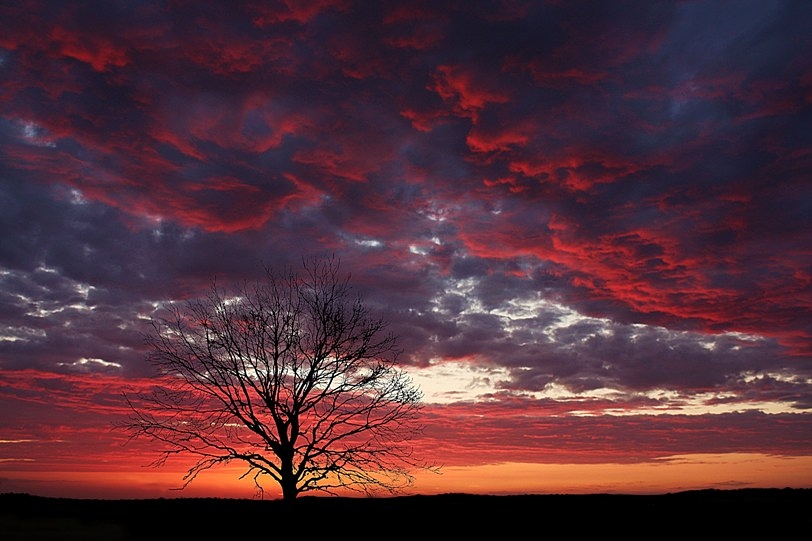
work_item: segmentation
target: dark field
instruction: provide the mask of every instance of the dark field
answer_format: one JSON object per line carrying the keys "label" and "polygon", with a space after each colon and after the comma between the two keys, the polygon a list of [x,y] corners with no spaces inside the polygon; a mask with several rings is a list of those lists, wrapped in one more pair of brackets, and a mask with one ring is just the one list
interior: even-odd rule
{"label": "dark field", "polygon": [[746,489],[742,490],[703,490],[654,495],[559,495],[479,496],[460,494],[382,498],[346,498],[304,497],[292,504],[265,500],[209,499],[85,500],[36,497],[24,494],[0,494],[0,540],[45,539],[84,539],[105,540],[146,539],[152,541],[198,539],[240,540],[269,539],[280,536],[301,539],[409,539],[506,537],[583,539],[585,535],[604,535],[636,538],[727,539],[730,534],[744,534],[746,539],[808,539],[812,528],[812,489]]}

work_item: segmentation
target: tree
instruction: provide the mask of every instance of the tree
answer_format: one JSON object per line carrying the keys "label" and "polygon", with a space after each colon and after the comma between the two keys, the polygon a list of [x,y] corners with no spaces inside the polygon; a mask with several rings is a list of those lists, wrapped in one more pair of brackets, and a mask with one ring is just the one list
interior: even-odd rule
{"label": "tree", "polygon": [[266,270],[264,280],[240,287],[230,296],[213,284],[207,297],[169,308],[169,317],[153,320],[153,331],[146,336],[151,361],[162,376],[162,383],[143,395],[125,396],[133,414],[122,426],[134,437],[146,437],[166,446],[153,464],[160,465],[176,454],[194,454],[196,461],[183,478],[185,488],[199,473],[216,465],[239,460],[248,468],[240,478],[251,476],[262,495],[261,476],[268,476],[279,484],[284,500],[293,500],[303,492],[316,491],[335,494],[340,487],[370,493],[383,489],[393,492],[413,482],[412,469],[429,467],[414,460],[410,441],[420,429],[417,419],[421,406],[421,392],[395,363],[398,354],[397,337],[386,331],[386,323],[372,316],[359,296],[353,296],[348,276],[341,278],[337,258],[303,260],[303,272]]}

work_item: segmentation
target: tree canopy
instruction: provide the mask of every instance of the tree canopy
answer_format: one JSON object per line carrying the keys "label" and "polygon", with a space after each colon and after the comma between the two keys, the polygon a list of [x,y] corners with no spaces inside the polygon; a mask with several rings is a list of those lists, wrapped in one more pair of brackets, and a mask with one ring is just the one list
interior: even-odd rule
{"label": "tree canopy", "polygon": [[428,467],[415,459],[410,441],[420,430],[421,392],[397,365],[398,341],[382,319],[372,315],[359,295],[355,295],[336,258],[303,260],[301,272],[265,270],[264,279],[225,292],[214,283],[207,297],[167,307],[167,316],[153,320],[152,331],[146,336],[150,359],[162,377],[151,392],[126,397],[132,413],[123,426],[134,437],[147,437],[165,446],[154,464],[159,465],[176,454],[189,454],[197,458],[184,477],[184,487],[206,468],[235,461],[243,462],[260,493],[266,477],[278,483],[286,501],[311,490],[335,494],[338,489],[393,492],[411,483],[413,469]]}

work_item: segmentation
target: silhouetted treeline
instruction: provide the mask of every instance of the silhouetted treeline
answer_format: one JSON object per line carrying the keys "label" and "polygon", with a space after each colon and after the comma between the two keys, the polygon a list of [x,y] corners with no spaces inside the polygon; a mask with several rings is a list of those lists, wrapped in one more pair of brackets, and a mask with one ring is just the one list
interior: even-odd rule
{"label": "silhouetted treeline", "polygon": [[277,535],[329,539],[456,536],[464,535],[505,537],[509,535],[551,536],[556,532],[569,538],[581,538],[585,535],[620,534],[627,539],[688,533],[693,538],[739,533],[770,536],[812,531],[812,489],[744,489],[740,490],[702,490],[653,495],[542,495],[486,496],[459,494],[365,498],[302,497],[295,501],[202,498],[107,500],[47,498],[21,494],[0,494],[0,538],[4,541],[42,539],[95,539],[114,540],[149,539],[220,539],[237,541]]}

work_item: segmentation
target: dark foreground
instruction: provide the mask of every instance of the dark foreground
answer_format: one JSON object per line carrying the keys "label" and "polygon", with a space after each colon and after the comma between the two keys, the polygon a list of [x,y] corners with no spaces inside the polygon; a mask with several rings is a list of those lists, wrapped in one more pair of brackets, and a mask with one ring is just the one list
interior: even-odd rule
{"label": "dark foreground", "polygon": [[478,538],[491,537],[502,539],[512,535],[535,538],[583,539],[585,535],[619,535],[626,538],[674,538],[677,534],[696,540],[742,534],[772,539],[785,534],[790,539],[802,539],[812,531],[812,489],[747,489],[739,490],[703,490],[654,495],[558,495],[480,496],[460,494],[382,498],[334,498],[306,497],[294,502],[224,499],[83,500],[39,497],[23,494],[0,494],[0,541],[46,539],[150,540],[181,539],[249,540],[283,536],[301,539],[322,538],[332,540],[359,538],[388,539]]}

